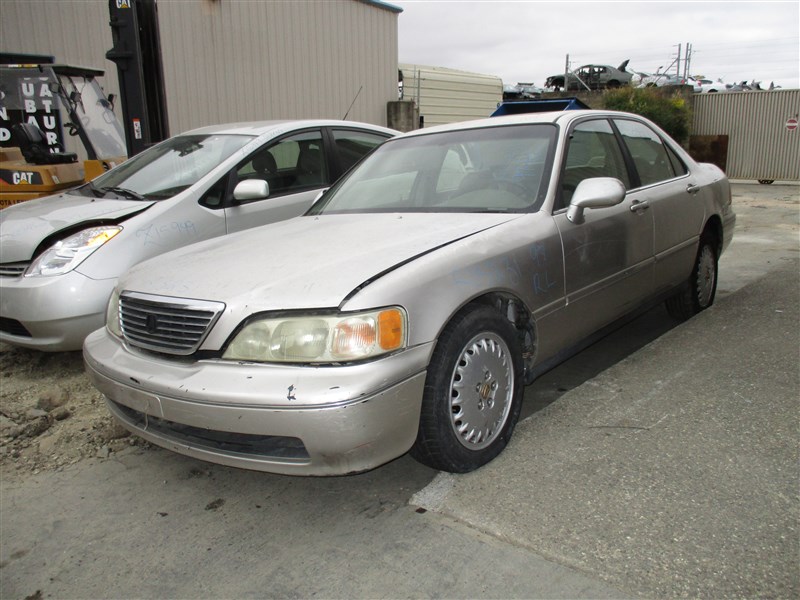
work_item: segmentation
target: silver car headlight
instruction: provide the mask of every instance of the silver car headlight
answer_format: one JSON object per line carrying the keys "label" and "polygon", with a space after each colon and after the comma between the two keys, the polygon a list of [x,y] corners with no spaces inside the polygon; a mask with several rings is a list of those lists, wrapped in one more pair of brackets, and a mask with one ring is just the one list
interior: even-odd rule
{"label": "silver car headlight", "polygon": [[223,359],[259,362],[302,363],[324,363],[345,362],[372,358],[404,348],[407,340],[407,315],[401,307],[392,307],[373,311],[335,315],[305,316],[306,315],[258,319],[247,324],[234,338],[223,355]]}
{"label": "silver car headlight", "polygon": [[106,318],[106,326],[110,333],[119,338],[123,337],[120,320],[119,311],[119,305],[120,293],[118,288],[114,288],[107,307]]}
{"label": "silver car headlight", "polygon": [[34,260],[26,272],[24,276],[47,276],[60,275],[70,271],[75,268],[105,243],[122,231],[122,226],[99,226],[86,229],[72,235],[56,243]]}

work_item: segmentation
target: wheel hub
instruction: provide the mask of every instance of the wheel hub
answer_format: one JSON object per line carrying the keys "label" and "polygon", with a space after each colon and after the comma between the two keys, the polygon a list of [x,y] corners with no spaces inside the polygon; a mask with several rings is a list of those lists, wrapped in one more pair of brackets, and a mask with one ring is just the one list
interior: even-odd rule
{"label": "wheel hub", "polygon": [[509,350],[502,338],[492,333],[486,333],[474,337],[464,348],[454,369],[451,381],[451,424],[461,444],[472,450],[479,450],[491,444],[501,432],[509,414],[514,386],[514,374]]}

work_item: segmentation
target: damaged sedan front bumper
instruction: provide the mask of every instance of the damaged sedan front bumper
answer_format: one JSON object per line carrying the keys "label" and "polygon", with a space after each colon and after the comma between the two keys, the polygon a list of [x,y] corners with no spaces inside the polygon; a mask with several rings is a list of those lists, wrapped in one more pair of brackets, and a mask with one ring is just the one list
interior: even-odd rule
{"label": "damaged sedan front bumper", "polygon": [[220,464],[275,473],[301,475],[339,475],[369,470],[406,453],[416,439],[426,370],[432,345],[418,346],[368,363],[328,366],[303,366],[245,363],[213,359],[188,362],[171,361],[127,349],[103,328],[90,335],[83,346],[88,376],[105,397],[112,414],[126,428],[150,442],[182,454]]}

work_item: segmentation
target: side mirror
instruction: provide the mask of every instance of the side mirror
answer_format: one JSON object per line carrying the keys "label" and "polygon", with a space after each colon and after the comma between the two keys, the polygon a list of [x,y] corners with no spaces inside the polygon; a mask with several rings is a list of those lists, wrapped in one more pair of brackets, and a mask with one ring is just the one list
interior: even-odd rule
{"label": "side mirror", "polygon": [[239,182],[236,186],[233,193],[233,198],[237,201],[246,201],[264,199],[269,196],[269,185],[266,180],[254,179],[250,179]]}
{"label": "side mirror", "polygon": [[626,191],[623,183],[618,179],[609,177],[587,178],[579,183],[572,197],[567,214],[568,221],[578,225],[584,221],[584,210],[588,208],[607,208],[617,205],[622,202],[625,197]]}

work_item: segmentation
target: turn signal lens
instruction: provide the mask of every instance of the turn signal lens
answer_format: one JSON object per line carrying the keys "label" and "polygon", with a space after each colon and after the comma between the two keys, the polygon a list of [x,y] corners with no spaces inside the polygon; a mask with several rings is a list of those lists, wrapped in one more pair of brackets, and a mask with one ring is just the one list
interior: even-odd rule
{"label": "turn signal lens", "polygon": [[398,309],[389,309],[380,312],[378,316],[379,342],[380,347],[385,351],[390,351],[400,348],[404,342],[405,338],[405,323],[404,314]]}

